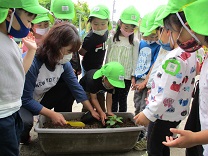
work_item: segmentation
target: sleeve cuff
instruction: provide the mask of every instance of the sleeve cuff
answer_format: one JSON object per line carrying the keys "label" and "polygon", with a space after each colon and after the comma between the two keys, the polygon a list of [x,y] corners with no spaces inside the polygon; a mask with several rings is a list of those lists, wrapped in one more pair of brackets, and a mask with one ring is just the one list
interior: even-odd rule
{"label": "sleeve cuff", "polygon": [[155,118],[153,113],[147,108],[146,107],[143,111],[144,115],[151,121],[153,122],[156,121],[157,118]]}

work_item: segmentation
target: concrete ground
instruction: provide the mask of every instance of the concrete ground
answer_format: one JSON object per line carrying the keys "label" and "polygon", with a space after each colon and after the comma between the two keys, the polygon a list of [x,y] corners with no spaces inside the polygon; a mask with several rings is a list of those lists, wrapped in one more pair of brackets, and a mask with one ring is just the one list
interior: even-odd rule
{"label": "concrete ground", "polygon": [[[45,156],[45,154],[42,150],[39,144],[38,139],[38,135],[33,129],[31,133],[32,139],[32,141],[30,145],[20,145],[20,156]],[[75,155],[84,156],[141,156],[145,154],[147,152],[145,151],[137,151],[133,149],[131,151],[124,153],[113,153],[91,154],[77,154]],[[130,112],[134,113],[133,93],[133,92],[134,91],[130,91],[129,93],[128,100],[128,106],[127,111]],[[185,149],[171,148],[171,156],[185,156]],[[80,112],[81,110],[81,104],[76,104],[76,102],[73,106],[73,112]],[[179,127],[181,129],[183,129],[185,123],[185,119],[184,121],[182,121]]]}

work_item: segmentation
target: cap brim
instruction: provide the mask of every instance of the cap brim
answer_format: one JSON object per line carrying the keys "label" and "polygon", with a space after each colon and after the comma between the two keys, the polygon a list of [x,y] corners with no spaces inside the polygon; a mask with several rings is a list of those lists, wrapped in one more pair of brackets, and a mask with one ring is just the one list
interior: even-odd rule
{"label": "cap brim", "polygon": [[5,8],[0,8],[0,23],[2,23],[6,18],[8,14],[8,10],[10,10]]}
{"label": "cap brim", "polygon": [[45,21],[50,21],[49,17],[45,16],[47,17],[42,17],[38,19],[35,19],[31,22],[34,24],[35,24]]}
{"label": "cap brim", "polygon": [[147,29],[145,27],[141,26],[140,25],[140,29],[139,29],[141,33],[145,33]]}
{"label": "cap brim", "polygon": [[102,75],[101,69],[100,69],[96,71],[93,76],[93,79],[97,79],[103,76]]}
{"label": "cap brim", "polygon": [[125,82],[121,80],[115,81],[108,78],[108,80],[112,86],[119,88],[125,88]]}
{"label": "cap brim", "polygon": [[160,21],[167,17],[171,12],[169,10],[165,9],[155,20],[156,21]]}
{"label": "cap brim", "polygon": [[122,22],[126,24],[130,24],[134,25],[139,26],[139,23],[137,22],[135,22],[131,20],[121,20]]}
{"label": "cap brim", "polygon": [[90,17],[96,17],[102,19],[109,19],[107,18],[106,17],[106,16],[94,14],[90,14],[89,18]]}
{"label": "cap brim", "polygon": [[36,6],[27,7],[23,8],[25,10],[31,13],[36,14],[42,14],[47,13],[50,11],[40,5],[36,5]]}
{"label": "cap brim", "polygon": [[74,13],[73,12],[69,14],[64,14],[54,13],[55,17],[59,19],[69,19],[70,20],[74,18]]}

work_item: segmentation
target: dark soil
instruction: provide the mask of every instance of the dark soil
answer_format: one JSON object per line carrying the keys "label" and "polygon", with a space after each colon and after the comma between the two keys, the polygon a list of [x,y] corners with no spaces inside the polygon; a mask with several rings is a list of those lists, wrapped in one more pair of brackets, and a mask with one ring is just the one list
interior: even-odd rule
{"label": "dark soil", "polygon": [[[56,125],[55,125],[50,121],[46,122],[45,122],[42,128],[48,128],[63,129],[91,129],[102,128],[106,128],[106,126],[103,126],[101,122],[99,121],[94,121],[93,123],[89,124],[85,124],[85,127],[73,127],[69,125],[60,126]],[[132,122],[130,118],[129,118],[125,120],[123,118],[122,122],[123,120],[123,123],[118,123],[117,125],[120,127],[137,127],[137,125],[135,125],[135,123],[133,121]],[[76,119],[78,120],[70,120],[73,121],[80,121],[80,119]]]}

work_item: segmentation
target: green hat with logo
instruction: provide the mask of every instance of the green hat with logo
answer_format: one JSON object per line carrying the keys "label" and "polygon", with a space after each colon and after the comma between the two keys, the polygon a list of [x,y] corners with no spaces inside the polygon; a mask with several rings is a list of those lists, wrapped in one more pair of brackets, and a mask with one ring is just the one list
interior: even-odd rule
{"label": "green hat with logo", "polygon": [[154,20],[152,27],[147,31],[151,32],[155,30],[157,28],[164,25],[163,22],[163,20],[157,20],[159,21],[156,20],[165,9],[166,7],[166,5],[162,5],[158,7],[153,13],[154,15],[155,13]]}
{"label": "green hat with logo", "polygon": [[34,24],[35,24],[46,21],[50,21],[50,20],[47,14],[38,14],[32,22]]}
{"label": "green hat with logo", "polygon": [[191,4],[186,7],[183,8],[183,10],[185,14],[186,19],[191,29],[195,32],[201,35],[203,35],[208,36],[208,11],[207,7],[208,5],[208,1],[206,0],[197,0],[197,1]]}
{"label": "green hat with logo", "polygon": [[56,18],[61,19],[68,19],[70,20],[74,18],[75,14],[74,7],[74,2],[73,4],[72,0],[53,0],[52,3],[54,4],[51,4],[51,10],[54,14]]}
{"label": "green hat with logo", "polygon": [[8,14],[8,10],[10,9],[4,8],[0,8],[0,23],[2,23],[6,18]]}
{"label": "green hat with logo", "polygon": [[113,85],[115,87],[121,88],[125,88],[124,78],[125,72],[124,73],[124,68],[120,63],[116,62],[110,62],[102,66],[102,68],[96,71],[93,76],[93,79],[97,79],[103,76],[105,76],[107,78],[111,85]]}
{"label": "green hat with logo", "polygon": [[109,19],[110,17],[110,12],[108,8],[104,5],[98,5],[94,7],[90,10],[90,14],[89,17],[96,17],[102,19]]}
{"label": "green hat with logo", "polygon": [[134,6],[130,6],[125,9],[123,11],[120,17],[120,19],[123,23],[128,24],[132,24],[138,26],[139,26],[140,15],[136,8]]}
{"label": "green hat with logo", "polygon": [[35,14],[41,14],[46,13],[50,10],[48,10],[40,5],[38,1],[39,0],[0,0],[0,3],[1,7],[10,8],[21,8],[28,12]]}
{"label": "green hat with logo", "polygon": [[157,17],[157,21],[163,20],[165,18],[170,14],[172,13],[176,13],[180,11],[184,6],[189,4],[197,0],[169,0],[167,5],[163,12],[160,14],[161,15]]}

